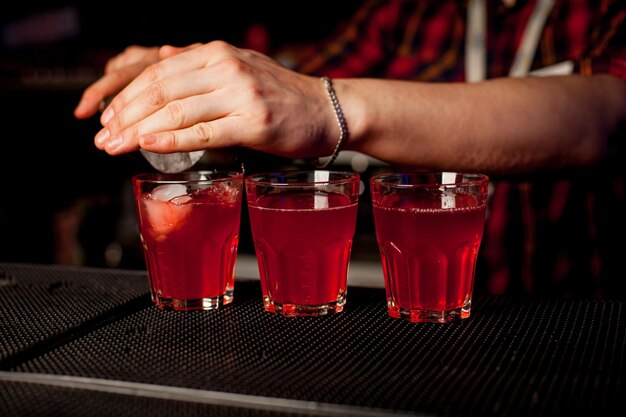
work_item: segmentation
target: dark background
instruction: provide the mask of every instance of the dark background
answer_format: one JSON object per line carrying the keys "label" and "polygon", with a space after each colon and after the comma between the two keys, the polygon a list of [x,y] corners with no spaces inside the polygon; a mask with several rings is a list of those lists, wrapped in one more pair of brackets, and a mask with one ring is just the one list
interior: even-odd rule
{"label": "dark background", "polygon": [[[129,45],[179,45],[221,39],[239,46],[250,46],[249,27],[260,24],[269,34],[268,55],[289,51],[295,53],[322,40],[351,15],[360,1],[284,2],[233,1],[223,2],[172,2],[168,8],[146,5],[138,6],[119,1],[94,2],[97,6],[52,2],[43,7],[23,5],[0,5],[0,93],[2,98],[0,164],[2,191],[0,195],[0,261],[73,264],[130,268],[144,268],[136,229],[130,182],[131,175],[152,169],[138,153],[114,157],[97,150],[93,144],[93,137],[100,128],[97,118],[81,121],[74,119],[72,112],[84,88],[99,77],[107,60]],[[238,165],[243,159],[251,166],[259,169],[285,166],[289,161],[254,153],[227,150],[212,156],[213,165]],[[359,222],[364,251],[355,250],[366,256],[376,255],[371,220],[367,217]],[[245,207],[242,216],[241,251],[253,253]]]}

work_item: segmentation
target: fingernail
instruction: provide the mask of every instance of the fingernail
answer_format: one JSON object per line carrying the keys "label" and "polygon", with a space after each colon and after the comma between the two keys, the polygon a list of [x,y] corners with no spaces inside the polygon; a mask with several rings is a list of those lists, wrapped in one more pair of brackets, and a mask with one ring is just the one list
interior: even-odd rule
{"label": "fingernail", "polygon": [[108,129],[104,128],[103,129],[99,131],[95,137],[95,140],[96,144],[103,146],[105,142],[109,139],[110,135],[110,133]]}
{"label": "fingernail", "polygon": [[106,125],[113,117],[114,116],[114,112],[112,108],[110,107],[109,107],[102,113],[101,117],[101,121],[103,125]]}
{"label": "fingernail", "polygon": [[107,142],[106,146],[108,150],[112,150],[118,147],[122,144],[123,140],[121,136],[116,136],[112,138]]}
{"label": "fingernail", "polygon": [[146,135],[148,136],[143,136],[140,140],[141,145],[147,145],[149,146],[154,144],[157,142],[157,138],[153,135]]}

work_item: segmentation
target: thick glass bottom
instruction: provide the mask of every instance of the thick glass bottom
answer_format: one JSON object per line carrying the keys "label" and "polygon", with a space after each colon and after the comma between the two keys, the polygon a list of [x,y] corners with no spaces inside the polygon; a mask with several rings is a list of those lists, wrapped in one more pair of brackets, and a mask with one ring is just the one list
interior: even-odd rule
{"label": "thick glass bottom", "polygon": [[342,312],[346,302],[346,292],[339,294],[337,301],[329,303],[313,305],[304,305],[289,303],[276,303],[267,296],[264,297],[264,307],[266,311],[288,317],[311,316],[322,316]]}
{"label": "thick glass bottom", "polygon": [[469,301],[464,305],[462,307],[450,310],[428,310],[416,308],[404,308],[397,305],[392,301],[388,301],[388,312],[391,317],[405,320],[414,323],[426,322],[439,323],[446,323],[467,318],[470,316],[471,308],[471,301]]}
{"label": "thick glass bottom", "polygon": [[214,310],[231,303],[233,300],[233,290],[231,289],[226,291],[224,295],[216,297],[183,300],[157,296],[159,295],[152,295],[152,300],[157,307],[164,310],[186,311],[201,310]]}

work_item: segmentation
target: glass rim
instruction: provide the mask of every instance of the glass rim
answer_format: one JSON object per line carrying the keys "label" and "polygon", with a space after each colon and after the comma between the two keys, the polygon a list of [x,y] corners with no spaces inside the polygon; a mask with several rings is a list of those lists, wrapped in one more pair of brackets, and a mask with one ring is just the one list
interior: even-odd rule
{"label": "glass rim", "polygon": [[[312,169],[310,170],[304,170],[282,171],[271,172],[252,174],[245,177],[246,184],[280,187],[305,186],[327,185],[338,184],[354,181],[358,181],[360,177],[359,173],[347,171],[322,170]],[[343,176],[343,178],[330,179],[326,180],[312,181],[284,182],[258,180],[259,177],[266,177],[291,175],[295,176],[305,174],[313,174],[316,172],[321,172],[328,173],[329,175],[336,175]]]}
{"label": "glass rim", "polygon": [[[485,174],[469,172],[441,171],[427,171],[423,172],[391,172],[378,174],[370,178],[370,183],[373,185],[380,185],[389,187],[404,188],[422,188],[446,186],[468,186],[484,184],[489,181],[489,177]],[[383,178],[387,177],[389,178],[403,176],[414,176],[425,177],[435,175],[440,175],[445,173],[453,174],[456,176],[464,176],[473,177],[475,178],[467,181],[450,181],[448,182],[440,181],[418,184],[401,184],[394,182],[384,180]]]}
{"label": "glass rim", "polygon": [[[183,183],[188,184],[194,184],[212,182],[222,182],[243,179],[243,173],[238,171],[204,170],[198,170],[196,171],[186,171],[178,173],[168,173],[154,172],[137,174],[132,177],[132,181],[135,183],[151,183],[174,184],[179,184]],[[192,178],[184,178],[190,174],[203,175],[215,175],[215,178],[200,178],[196,179]]]}

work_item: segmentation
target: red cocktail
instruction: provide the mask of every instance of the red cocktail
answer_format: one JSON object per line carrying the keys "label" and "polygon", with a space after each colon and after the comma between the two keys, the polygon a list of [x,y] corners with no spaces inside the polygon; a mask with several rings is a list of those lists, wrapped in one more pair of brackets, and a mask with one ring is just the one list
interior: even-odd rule
{"label": "red cocktail", "polygon": [[150,282],[153,300],[159,307],[179,310],[212,309],[231,302],[233,297],[235,263],[238,244],[241,202],[242,173],[195,172],[180,174],[149,174],[138,176],[133,179],[139,226]]}
{"label": "red cocktail", "polygon": [[258,261],[265,307],[269,311],[289,316],[306,315],[318,315],[342,311],[346,298],[348,268],[356,221],[359,181],[358,174],[316,171],[295,173],[255,175],[246,179],[246,185],[251,227]]}
{"label": "red cocktail", "polygon": [[470,311],[476,261],[483,231],[488,179],[481,175],[441,173],[437,174],[384,174],[371,179],[373,207],[376,231],[385,276],[389,315],[398,318],[405,318],[411,321],[429,321],[444,322],[469,316]]}

